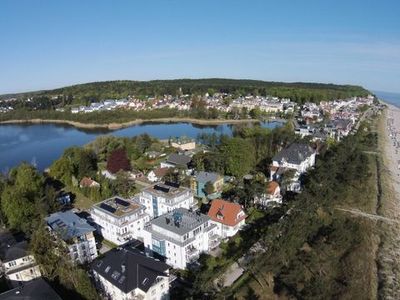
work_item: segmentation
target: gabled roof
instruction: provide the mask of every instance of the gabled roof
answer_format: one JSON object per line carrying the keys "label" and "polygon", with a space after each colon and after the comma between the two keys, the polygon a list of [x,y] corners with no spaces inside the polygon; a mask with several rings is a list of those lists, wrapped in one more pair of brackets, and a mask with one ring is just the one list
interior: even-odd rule
{"label": "gabled roof", "polygon": [[47,223],[54,231],[58,233],[63,240],[68,240],[72,238],[81,236],[88,233],[95,231],[95,228],[89,225],[85,219],[79,217],[71,211],[67,211],[63,212],[57,212],[52,214],[45,219]]}
{"label": "gabled roof", "polygon": [[51,300],[62,300],[60,296],[54,291],[46,281],[40,278],[25,283],[18,287],[5,292],[0,295],[0,300],[44,300],[42,299]]}
{"label": "gabled roof", "polygon": [[242,208],[240,204],[230,202],[220,199],[216,199],[212,201],[211,206],[209,210],[208,215],[213,221],[221,223],[230,226],[234,226],[244,219],[247,217],[244,213],[238,218],[238,214],[244,210]]}
{"label": "gabled roof", "polygon": [[169,163],[180,166],[186,166],[191,160],[191,158],[189,156],[181,154],[176,153],[172,153],[168,158],[166,162]]}
{"label": "gabled roof", "polygon": [[145,292],[147,292],[159,276],[168,276],[167,271],[169,270],[170,266],[147,256],[135,249],[125,246],[126,247],[114,249],[108,252],[103,257],[95,259],[91,264],[92,271],[93,270],[126,294],[138,288]]}
{"label": "gabled roof", "polygon": [[0,261],[5,262],[11,261],[27,256],[28,244],[23,234],[18,234],[14,235],[7,231],[0,233]]}
{"label": "gabled roof", "polygon": [[279,184],[275,181],[272,181],[267,184],[267,194],[272,195],[274,194],[277,188],[279,188]]}
{"label": "gabled roof", "polygon": [[96,185],[100,184],[89,177],[83,177],[81,180],[79,185],[83,187],[91,187],[92,185],[92,184]]}
{"label": "gabled roof", "polygon": [[162,167],[158,168],[157,168],[153,170],[154,173],[157,178],[160,178],[164,176],[168,173],[169,168],[165,167],[166,168],[160,168]]}
{"label": "gabled roof", "polygon": [[280,162],[280,161],[284,160],[288,163],[295,164],[299,164],[312,155],[315,151],[308,145],[306,144],[294,143],[289,146],[290,147],[285,148],[275,155],[272,160]]}

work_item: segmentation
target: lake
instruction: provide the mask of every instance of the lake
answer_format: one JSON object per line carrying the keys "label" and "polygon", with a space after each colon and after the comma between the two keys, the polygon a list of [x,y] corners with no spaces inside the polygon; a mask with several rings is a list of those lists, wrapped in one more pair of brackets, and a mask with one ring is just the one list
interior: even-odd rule
{"label": "lake", "polygon": [[[14,124],[0,125],[0,171],[4,172],[24,161],[34,164],[40,171],[51,165],[53,161],[60,157],[65,149],[72,146],[81,146],[88,143],[93,140],[98,136],[108,134],[120,137],[131,137],[145,133],[160,139],[168,139],[169,137],[182,136],[184,135],[195,139],[201,133],[211,133],[231,135],[235,125],[226,124],[211,126],[198,125],[189,123],[169,123],[167,124],[151,123],[132,126],[114,131],[102,130],[94,130],[80,129],[69,125],[51,124]],[[265,122],[260,125],[266,128],[274,128],[283,124],[279,122]]]}

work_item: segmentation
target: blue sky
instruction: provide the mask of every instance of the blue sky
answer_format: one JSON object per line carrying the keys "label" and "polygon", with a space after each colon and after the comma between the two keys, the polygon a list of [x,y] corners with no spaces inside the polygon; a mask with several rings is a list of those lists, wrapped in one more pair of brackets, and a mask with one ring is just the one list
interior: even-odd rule
{"label": "blue sky", "polygon": [[369,89],[400,92],[400,1],[338,0],[314,0],[246,1],[224,0],[179,1],[165,0],[155,1],[47,0],[0,0],[0,93],[15,92],[51,88],[85,82],[120,79],[144,80],[155,79],[222,77],[229,78],[245,78],[278,81],[305,81],[359,84]]}

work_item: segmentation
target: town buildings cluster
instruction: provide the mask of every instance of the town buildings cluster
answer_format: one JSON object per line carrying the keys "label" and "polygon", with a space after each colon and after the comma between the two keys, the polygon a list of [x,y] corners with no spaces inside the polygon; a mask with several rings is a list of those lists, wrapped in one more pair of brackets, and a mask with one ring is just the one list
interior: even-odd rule
{"label": "town buildings cluster", "polygon": [[[168,299],[170,283],[175,279],[171,274],[171,269],[186,269],[196,265],[201,253],[213,253],[222,241],[230,239],[246,226],[246,212],[240,204],[221,199],[224,185],[231,179],[222,174],[197,170],[190,164],[198,146],[195,140],[183,137],[170,140],[170,146],[177,150],[169,155],[152,151],[145,154],[150,158],[161,158],[160,163],[146,174],[131,174],[135,179],[144,181],[146,185],[140,192],[126,199],[117,195],[93,205],[88,212],[91,216],[84,216],[73,210],[56,212],[45,218],[49,230],[65,249],[71,260],[78,264],[89,264],[96,286],[106,299]],[[239,97],[231,102],[232,107],[252,109],[256,107],[268,112],[287,111],[297,112],[295,132],[303,137],[309,136],[313,139],[341,138],[349,134],[359,123],[362,116],[361,108],[372,104],[373,96],[363,98],[355,98],[343,101],[322,102],[318,105],[313,103],[306,103],[297,110],[291,101],[286,99],[255,97]],[[266,208],[282,204],[282,192],[301,192],[301,176],[314,167],[318,150],[304,141],[294,143],[280,150],[272,159],[271,164],[267,166],[270,176],[266,179],[264,192],[250,200],[259,207]],[[0,267],[2,272],[17,288],[22,283],[32,282],[41,286],[41,271],[34,258],[27,250],[27,242],[23,237],[19,238],[7,232],[0,232]],[[187,187],[164,179],[172,169],[190,176],[190,181]],[[116,247],[100,255],[95,236],[113,243]],[[79,183],[80,188],[98,188],[100,184],[88,177],[84,177]],[[207,106],[218,108],[218,103],[223,102],[224,96],[216,93],[217,100],[207,95]],[[125,101],[104,102],[102,107],[130,106],[131,101],[123,99]],[[200,211],[198,203],[208,203],[207,211]],[[115,180],[115,176],[109,170],[105,170],[109,180]],[[154,99],[158,105],[167,105],[163,101]],[[175,101],[166,97],[167,101]],[[42,289],[47,291],[49,287]]]}

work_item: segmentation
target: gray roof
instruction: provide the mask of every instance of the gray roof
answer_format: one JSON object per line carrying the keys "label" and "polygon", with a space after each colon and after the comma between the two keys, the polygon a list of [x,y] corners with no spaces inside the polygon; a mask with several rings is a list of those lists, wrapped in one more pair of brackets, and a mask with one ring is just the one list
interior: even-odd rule
{"label": "gray roof", "polygon": [[128,293],[137,288],[141,289],[142,291],[147,292],[159,276],[168,276],[166,272],[170,267],[169,265],[154,259],[146,256],[142,253],[128,246],[124,246],[123,248],[117,248],[105,253],[103,257],[98,258],[91,263],[91,268],[97,273],[125,293]]}
{"label": "gray roof", "polygon": [[14,235],[7,231],[0,233],[0,259],[3,263],[24,257],[28,255],[27,251],[28,249],[28,243],[25,238],[24,234],[18,234]]}
{"label": "gray roof", "polygon": [[176,153],[172,153],[168,158],[166,162],[174,165],[181,166],[187,166],[187,165],[191,160],[191,158],[189,156],[181,154]]}
{"label": "gray roof", "polygon": [[95,228],[88,224],[85,219],[79,217],[71,211],[66,211],[64,212],[57,212],[52,214],[45,219],[48,225],[55,231],[60,234],[60,237],[64,240],[68,240],[72,238],[81,236],[91,232],[95,231]]}
{"label": "gray roof", "polygon": [[308,145],[306,144],[294,143],[288,147],[282,150],[277,154],[274,156],[272,160],[280,162],[284,159],[287,162],[293,164],[299,164],[314,153],[315,151]]}
{"label": "gray roof", "polygon": [[41,300],[45,299],[50,300],[62,300],[61,298],[52,288],[46,281],[40,278],[25,283],[18,287],[5,292],[0,295],[0,300]]}
{"label": "gray roof", "polygon": [[204,183],[209,182],[213,183],[218,180],[219,176],[219,174],[214,172],[209,172],[202,171],[198,172],[196,176],[196,180],[199,182],[203,182]]}
{"label": "gray roof", "polygon": [[209,220],[211,219],[208,216],[196,211],[196,212],[188,210],[184,208],[178,208],[168,213],[163,215],[162,215],[155,219],[151,220],[151,224],[162,228],[177,234],[179,235],[183,235],[189,232],[198,227]]}
{"label": "gray roof", "polygon": [[348,119],[336,119],[332,121],[333,125],[337,128],[341,129],[345,129],[350,125],[352,124],[352,121]]}

